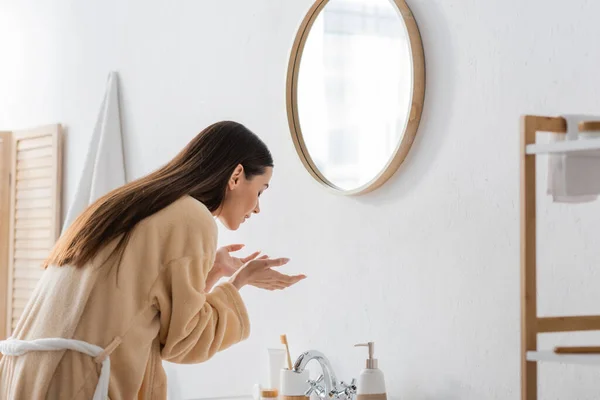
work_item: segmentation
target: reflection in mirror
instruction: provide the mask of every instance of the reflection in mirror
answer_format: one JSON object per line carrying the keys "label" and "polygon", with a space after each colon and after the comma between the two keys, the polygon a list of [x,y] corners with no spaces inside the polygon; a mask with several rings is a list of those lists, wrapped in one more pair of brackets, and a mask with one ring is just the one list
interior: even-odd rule
{"label": "reflection in mirror", "polygon": [[308,34],[302,54],[298,75],[297,96],[298,117],[305,148],[321,176],[332,185],[342,190],[355,190],[367,184],[381,174],[395,154],[402,139],[408,122],[413,91],[413,65],[409,36],[403,19],[396,5],[389,0],[330,0],[317,16]]}

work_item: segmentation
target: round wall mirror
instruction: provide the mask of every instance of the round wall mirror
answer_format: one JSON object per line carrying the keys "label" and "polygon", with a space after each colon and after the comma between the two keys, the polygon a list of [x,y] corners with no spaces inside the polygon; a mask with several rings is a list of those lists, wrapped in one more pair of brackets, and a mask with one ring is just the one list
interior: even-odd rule
{"label": "round wall mirror", "polygon": [[411,12],[404,0],[318,0],[308,12],[296,36],[289,63],[287,82],[287,105],[290,128],[296,149],[307,170],[320,182],[333,191],[344,194],[362,194],[375,189],[391,177],[405,159],[415,137],[424,101],[425,78],[423,48],[417,25]]}

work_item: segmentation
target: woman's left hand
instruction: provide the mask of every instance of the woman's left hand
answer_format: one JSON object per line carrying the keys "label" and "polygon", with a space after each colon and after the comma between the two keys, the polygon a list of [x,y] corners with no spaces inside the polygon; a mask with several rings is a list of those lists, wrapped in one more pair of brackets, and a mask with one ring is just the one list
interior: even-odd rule
{"label": "woman's left hand", "polygon": [[231,277],[241,266],[254,259],[260,254],[260,252],[256,252],[244,258],[232,257],[230,253],[238,251],[245,247],[243,244],[234,244],[217,249],[213,270],[218,273],[222,277]]}

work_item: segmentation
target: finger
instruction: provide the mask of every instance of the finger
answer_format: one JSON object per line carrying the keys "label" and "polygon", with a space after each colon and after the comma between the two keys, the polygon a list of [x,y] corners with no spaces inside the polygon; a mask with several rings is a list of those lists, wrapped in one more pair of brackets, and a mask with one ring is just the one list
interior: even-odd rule
{"label": "finger", "polygon": [[263,265],[265,265],[264,261],[269,259],[268,255],[264,255],[262,256],[261,256],[252,260],[249,260],[248,263],[256,263],[255,265],[265,266]]}
{"label": "finger", "polygon": [[274,281],[271,279],[265,279],[261,280],[256,280],[252,282],[254,283],[264,285],[269,285]]}
{"label": "finger", "polygon": [[269,285],[272,284],[284,284],[289,286],[298,282],[302,280],[306,279],[306,275],[301,274],[299,275],[289,275],[283,274],[274,270],[267,270],[265,274],[260,277],[256,277],[256,279],[253,279],[251,284]]}
{"label": "finger", "polygon": [[275,282],[273,281],[264,281],[260,282],[255,282],[251,285],[262,288],[268,288],[275,285]]}
{"label": "finger", "polygon": [[246,263],[256,258],[260,253],[260,251],[257,251],[246,257],[241,259],[242,262],[245,263]]}
{"label": "finger", "polygon": [[270,284],[258,284],[254,286],[256,287],[264,290],[273,291],[277,289],[274,285]]}
{"label": "finger", "polygon": [[291,279],[293,283],[294,284],[303,280],[307,278],[306,275],[301,274],[299,275],[291,276]]}
{"label": "finger", "polygon": [[272,291],[275,290],[282,290],[286,288],[287,287],[285,283],[280,283],[270,280],[266,281],[262,280],[264,281],[256,281],[252,283],[251,284],[251,285],[260,289]]}
{"label": "finger", "polygon": [[269,281],[253,281],[250,285],[263,289],[265,289],[271,285],[271,282]]}
{"label": "finger", "polygon": [[270,273],[270,278],[274,279],[275,280],[286,282],[293,282],[293,283],[297,282],[306,278],[306,275],[301,274],[297,275],[288,275],[281,273],[277,271],[271,270]]}
{"label": "finger", "polygon": [[293,282],[289,282],[279,281],[276,286],[277,286],[281,289],[279,290],[284,290],[298,283],[301,279],[298,280]]}
{"label": "finger", "polygon": [[229,252],[235,252],[240,250],[246,246],[243,244],[233,244],[225,246],[225,249]]}
{"label": "finger", "polygon": [[277,281],[286,285],[286,287],[292,286],[293,285],[307,278],[303,275],[297,275],[295,276],[286,276],[285,279]]}
{"label": "finger", "polygon": [[283,280],[281,279],[275,279],[259,280],[254,282],[253,285],[263,288],[267,288],[273,286],[278,290],[282,290],[287,288],[306,278],[303,276],[289,277],[294,279]]}
{"label": "finger", "polygon": [[275,267],[279,267],[287,264],[290,260],[289,258],[278,258],[276,259],[265,259],[265,266],[268,268]]}

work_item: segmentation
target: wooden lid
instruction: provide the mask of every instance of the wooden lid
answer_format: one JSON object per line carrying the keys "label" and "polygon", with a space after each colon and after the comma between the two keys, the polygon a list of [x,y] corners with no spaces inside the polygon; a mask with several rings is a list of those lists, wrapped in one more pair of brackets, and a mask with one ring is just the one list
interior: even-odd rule
{"label": "wooden lid", "polygon": [[278,397],[278,390],[276,389],[265,389],[261,390],[261,397],[268,398],[274,398]]}
{"label": "wooden lid", "polygon": [[582,132],[596,131],[600,131],[600,121],[583,121],[578,124],[579,131]]}

